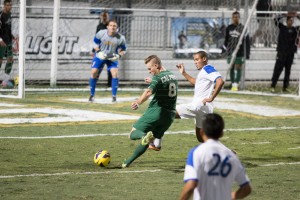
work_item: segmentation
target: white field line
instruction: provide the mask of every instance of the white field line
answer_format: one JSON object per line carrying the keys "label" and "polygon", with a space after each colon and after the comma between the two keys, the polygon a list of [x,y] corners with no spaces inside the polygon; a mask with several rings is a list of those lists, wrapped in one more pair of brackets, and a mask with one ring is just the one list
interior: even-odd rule
{"label": "white field line", "polygon": [[292,148],[288,148],[289,150],[300,149],[300,146]]}
{"label": "white field line", "polygon": [[262,144],[269,144],[272,142],[266,141],[264,142],[257,142],[245,143],[241,143],[242,145],[251,144],[259,144],[257,145]]}
{"label": "white field line", "polygon": [[[76,175],[85,175],[104,174],[108,174],[117,173],[121,174],[128,173],[145,173],[143,172],[153,173],[163,171],[165,171],[161,169],[157,169],[155,170],[149,170],[131,171],[127,171],[117,170],[102,172],[64,172],[60,173],[44,174],[33,174],[15,175],[8,175],[0,176],[0,179],[18,178],[25,177],[40,177],[53,176],[57,176]],[[282,163],[267,164],[261,165],[258,166],[263,167],[277,166],[286,165],[299,165],[300,163],[300,162],[286,163],[284,163],[280,162]],[[182,171],[184,171],[183,169]]]}
{"label": "white field line", "polygon": [[[0,139],[55,139],[74,138],[90,137],[107,136],[127,136],[129,135],[129,131],[128,133],[122,133],[102,134],[84,134],[72,135],[68,135],[48,136],[1,136]],[[225,129],[225,131],[258,131],[267,130],[265,131],[272,130],[276,130],[280,129],[284,130],[293,129],[299,129],[300,127],[300,126],[298,127],[270,127],[258,128],[254,128],[234,129]],[[168,132],[164,133],[167,135],[184,134],[195,134],[194,130],[190,130],[188,131],[184,131]]]}
{"label": "white field line", "polygon": [[276,166],[285,165],[299,165],[300,163],[300,162],[285,163],[280,162],[280,163],[269,164],[259,165],[262,167]]}
{"label": "white field line", "polygon": [[12,175],[0,176],[0,179],[14,178],[25,177],[37,177],[52,176],[56,176],[73,175],[85,175],[102,174],[106,174],[117,173],[121,174],[126,173],[142,173],[147,172],[152,173],[162,171],[161,169],[157,169],[155,170],[149,170],[131,171],[121,171],[123,170],[115,171],[117,170],[102,172],[64,172],[60,173],[44,174],[36,174],[18,175]]}

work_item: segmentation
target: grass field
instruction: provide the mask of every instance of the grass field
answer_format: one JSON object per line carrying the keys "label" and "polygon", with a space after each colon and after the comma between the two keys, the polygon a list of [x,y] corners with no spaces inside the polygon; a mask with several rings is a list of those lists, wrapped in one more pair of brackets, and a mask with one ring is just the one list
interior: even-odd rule
{"label": "grass field", "polygon": [[[164,138],[161,152],[148,151],[128,168],[120,169],[121,162],[132,153],[138,141],[130,141],[127,136],[135,120],[110,120],[33,123],[29,122],[13,124],[3,124],[4,120],[16,118],[25,119],[58,118],[61,114],[33,112],[27,113],[0,112],[0,199],[114,199],[139,200],[143,199],[164,200],[171,200],[178,199],[183,183],[183,174],[186,156],[190,148],[198,144],[194,135],[194,120],[175,120]],[[214,109],[224,117],[226,125],[226,130],[222,142],[230,148],[235,150],[243,163],[251,180],[253,192],[247,199],[256,200],[272,200],[276,199],[289,200],[300,199],[300,115],[282,115],[280,109],[288,109],[300,112],[300,103],[299,99],[270,96],[259,96],[222,93],[219,97],[227,99],[240,100],[237,104],[253,106],[268,106],[279,110],[274,116],[265,116],[254,114],[250,112],[240,112],[228,109]],[[116,104],[90,104],[86,102],[73,102],[66,99],[81,98],[87,99],[88,93],[37,93],[27,95],[25,100],[13,99],[1,99],[0,106],[0,111],[15,108],[42,108],[65,109],[67,114],[69,109],[80,109],[82,113],[92,111],[137,116],[141,115],[146,108],[143,104],[138,111],[131,111],[129,102],[120,102]],[[105,149],[109,151],[112,157],[112,163],[106,168],[101,168],[93,164],[93,155],[100,149]],[[119,92],[119,97],[137,97],[140,93]],[[1,107],[1,103],[18,104],[22,107]],[[99,92],[97,96],[109,97],[109,92]],[[192,97],[190,92],[182,92],[178,96]]]}

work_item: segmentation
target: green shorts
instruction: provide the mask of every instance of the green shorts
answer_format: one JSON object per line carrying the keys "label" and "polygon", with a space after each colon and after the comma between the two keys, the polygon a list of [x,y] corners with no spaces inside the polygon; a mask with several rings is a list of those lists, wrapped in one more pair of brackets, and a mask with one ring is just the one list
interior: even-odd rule
{"label": "green shorts", "polygon": [[[244,62],[244,57],[236,57],[236,58],[233,64],[243,64]],[[231,58],[231,57],[230,55],[227,59],[227,63],[230,64]]]}
{"label": "green shorts", "polygon": [[2,59],[4,57],[13,57],[12,44],[12,43],[8,44],[6,47],[0,46],[0,59]]}
{"label": "green shorts", "polygon": [[163,137],[164,134],[172,124],[175,118],[176,112],[174,111],[165,110],[165,109],[159,107],[155,107],[153,108],[148,108],[143,115],[138,120],[133,126],[136,129],[144,132],[145,133],[152,131],[154,136],[154,137],[159,139]]}

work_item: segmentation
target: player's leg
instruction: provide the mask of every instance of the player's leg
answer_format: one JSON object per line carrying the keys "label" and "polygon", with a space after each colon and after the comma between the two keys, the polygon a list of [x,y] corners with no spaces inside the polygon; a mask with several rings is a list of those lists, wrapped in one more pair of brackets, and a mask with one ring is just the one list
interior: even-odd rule
{"label": "player's leg", "polygon": [[97,81],[99,77],[100,72],[101,72],[103,67],[105,63],[104,61],[99,59],[96,57],[94,57],[93,61],[92,59],[91,72],[91,76],[89,80],[90,91],[90,95],[89,100],[91,102],[95,101],[94,100],[95,93]]}
{"label": "player's leg", "polygon": [[119,84],[118,73],[118,62],[116,61],[114,62],[109,62],[108,66],[108,70],[111,72],[112,78],[111,84],[112,90],[112,101],[115,102],[116,102],[117,92]]}
{"label": "player's leg", "polygon": [[155,139],[152,143],[150,143],[148,148],[156,151],[160,151],[161,150],[162,140],[164,134],[169,128],[172,124],[175,118],[176,114],[172,112],[166,111],[162,111],[161,118],[164,120],[160,120],[156,127],[153,130],[153,132]]}
{"label": "player's leg", "polygon": [[111,81],[112,83],[112,76],[110,71],[108,69],[107,71],[107,87],[111,87],[111,83],[112,85]]}
{"label": "player's leg", "polygon": [[234,63],[233,80],[233,82],[231,90],[233,91],[237,91],[238,89],[238,85],[240,81],[242,72],[242,65],[244,62],[244,58],[242,57],[237,57]]}
{"label": "player's leg", "polygon": [[[160,110],[158,109],[152,108],[148,108],[142,117],[134,124],[129,137],[133,140],[142,139],[141,143],[139,143],[132,155],[123,162],[122,166],[123,168],[127,167],[135,160],[143,154],[147,149],[149,145],[149,143],[153,141],[154,139],[153,134],[151,137],[152,132],[150,132],[156,125],[159,119],[160,114]],[[141,138],[148,136],[149,136],[148,140],[149,139],[148,143],[143,143],[143,139]]]}
{"label": "player's leg", "polygon": [[283,63],[284,55],[283,57],[282,53],[277,53],[276,62],[274,68],[272,77],[271,90],[272,91],[274,90],[275,93],[275,88],[279,78],[284,66],[284,61]]}
{"label": "player's leg", "polygon": [[6,48],[6,54],[7,60],[5,68],[5,74],[9,75],[11,73],[13,64],[13,55],[12,48],[12,44],[8,44]]}
{"label": "player's leg", "polygon": [[288,89],[289,84],[290,76],[291,67],[293,62],[294,57],[294,53],[290,53],[292,54],[288,54],[286,58],[285,67],[285,72],[283,86],[283,92],[288,92],[287,87]]}
{"label": "player's leg", "polygon": [[[195,106],[194,106],[191,104],[181,104],[176,106],[176,113],[175,118],[178,119],[184,119],[195,118],[196,116]],[[157,151],[161,150],[162,144],[162,143],[161,139],[157,138],[149,145],[150,150],[151,149]]]}
{"label": "player's leg", "polygon": [[0,70],[2,65],[4,54],[5,56],[6,48],[6,47],[0,46]]}

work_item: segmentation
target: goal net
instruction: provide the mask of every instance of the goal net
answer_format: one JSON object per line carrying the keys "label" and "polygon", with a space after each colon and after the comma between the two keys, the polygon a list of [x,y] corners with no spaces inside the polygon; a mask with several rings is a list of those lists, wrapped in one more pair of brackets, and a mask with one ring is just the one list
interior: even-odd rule
{"label": "goal net", "polygon": [[[42,0],[27,1],[26,14],[26,28],[24,45],[26,56],[24,69],[25,85],[25,91],[45,90],[50,91],[66,91],[70,90],[87,92],[92,56],[92,43],[99,20],[99,14],[105,10],[109,12],[110,18],[116,19],[119,24],[119,30],[126,38],[128,49],[126,56],[120,60],[119,75],[121,88],[127,85],[144,85],[143,78],[148,75],[144,67],[143,59],[152,54],[158,54],[167,68],[172,69],[178,63],[185,63],[189,71],[197,73],[192,59],[192,52],[203,49],[209,52],[210,64],[214,65],[225,77],[228,70],[227,55],[222,51],[225,35],[225,29],[231,22],[232,13],[237,10],[241,13],[240,23],[245,24],[249,18],[247,33],[252,39],[249,60],[246,60],[244,67],[244,75],[241,80],[244,85],[244,90],[264,92],[269,92],[273,70],[275,64],[278,27],[275,26],[273,18],[278,15],[288,13],[287,1],[272,1],[272,11],[256,11],[250,16],[251,9],[255,6],[255,0],[248,0],[244,1],[230,0],[226,1],[222,0],[172,0],[162,1],[156,0],[134,1],[106,0],[80,0],[76,1],[60,0],[57,35],[57,54],[52,53],[54,14],[54,1]],[[14,41],[14,62],[13,69],[9,76],[9,80],[14,81],[13,88],[0,86],[0,96],[18,96],[19,61],[18,46],[18,40]],[[299,90],[300,55],[296,52],[291,72],[290,85],[293,95],[297,95]],[[14,36],[18,36],[20,24],[20,8],[19,1],[13,1],[12,17],[13,17],[12,27]],[[99,78],[97,89],[107,90],[106,66]],[[0,72],[0,78],[1,84],[5,78],[4,71],[5,59]],[[282,73],[278,82],[278,93],[279,95],[284,73]],[[262,18],[267,25],[265,29],[261,29]],[[263,17],[259,16],[259,12],[267,15]],[[300,22],[295,19],[295,27]],[[57,64],[53,67],[53,58]],[[179,81],[183,86],[186,81]],[[179,80],[184,80],[179,74]],[[227,83],[231,82],[227,76]],[[173,73],[178,73],[175,69]]]}

